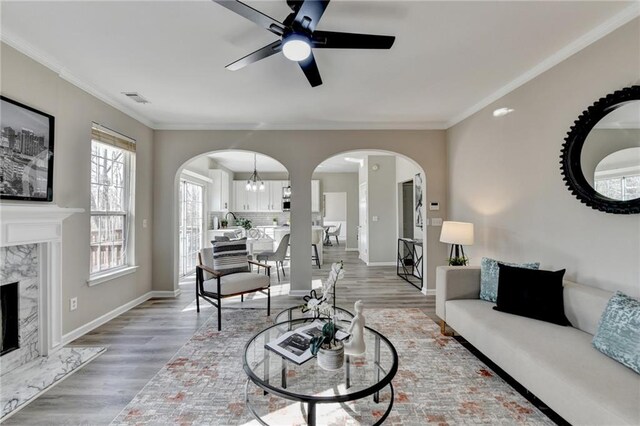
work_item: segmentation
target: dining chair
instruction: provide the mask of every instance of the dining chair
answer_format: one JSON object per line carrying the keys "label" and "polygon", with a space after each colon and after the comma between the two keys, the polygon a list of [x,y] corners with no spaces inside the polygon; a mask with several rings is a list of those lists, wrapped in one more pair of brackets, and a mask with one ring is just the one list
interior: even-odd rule
{"label": "dining chair", "polygon": [[275,251],[264,251],[256,254],[256,260],[259,262],[264,262],[275,261],[278,280],[280,283],[280,270],[281,268],[283,277],[285,277],[285,272],[284,268],[283,263],[286,257],[290,239],[290,234],[285,234],[282,238]]}
{"label": "dining chair", "polygon": [[339,247],[339,240],[338,236],[340,235],[341,230],[341,226],[342,224],[340,223],[337,228],[333,231],[327,232],[327,236],[328,238],[333,237],[335,237],[336,241],[336,243]]}

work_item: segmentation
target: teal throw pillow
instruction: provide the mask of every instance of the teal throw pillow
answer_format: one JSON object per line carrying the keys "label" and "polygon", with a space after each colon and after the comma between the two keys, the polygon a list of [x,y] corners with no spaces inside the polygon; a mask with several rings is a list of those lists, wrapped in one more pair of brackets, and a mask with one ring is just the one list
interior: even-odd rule
{"label": "teal throw pillow", "polygon": [[640,375],[640,301],[618,291],[610,299],[600,320],[598,328],[592,342],[593,346],[602,353],[630,368]]}
{"label": "teal throw pillow", "polygon": [[540,264],[538,262],[532,263],[524,263],[520,264],[503,262],[489,258],[483,257],[481,261],[481,282],[480,299],[496,303],[497,299],[499,275],[499,269],[498,265],[499,263],[504,265],[529,269],[538,269]]}

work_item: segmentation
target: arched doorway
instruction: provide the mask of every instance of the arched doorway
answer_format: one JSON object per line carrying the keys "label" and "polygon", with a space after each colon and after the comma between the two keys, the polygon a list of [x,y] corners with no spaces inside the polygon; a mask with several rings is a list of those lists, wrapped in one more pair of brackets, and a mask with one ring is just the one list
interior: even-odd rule
{"label": "arched doorway", "polygon": [[426,205],[427,177],[423,168],[409,157],[392,151],[378,150],[349,150],[330,156],[316,166],[312,177],[311,224],[325,229],[321,258],[325,258],[324,254],[329,253],[328,259],[355,259],[355,251],[358,259],[368,266],[397,268],[398,275],[427,295],[426,275],[427,241]]}
{"label": "arched doorway", "polygon": [[[215,237],[233,234],[239,237],[247,237],[248,252],[273,250],[274,228],[288,226],[289,222],[289,211],[283,211],[282,192],[289,184],[287,169],[281,162],[268,155],[248,150],[218,150],[196,156],[184,162],[177,171],[174,182],[174,242],[173,246],[174,258],[174,285],[177,289],[182,278],[193,272],[198,252],[202,247],[208,246]],[[193,208],[196,202],[202,204]],[[185,279],[186,284],[193,280]],[[201,226],[203,231],[197,234]]]}

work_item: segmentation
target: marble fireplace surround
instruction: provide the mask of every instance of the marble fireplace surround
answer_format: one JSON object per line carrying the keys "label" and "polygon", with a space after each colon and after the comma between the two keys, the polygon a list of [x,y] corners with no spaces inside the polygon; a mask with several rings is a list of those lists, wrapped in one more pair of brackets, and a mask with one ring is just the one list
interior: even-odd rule
{"label": "marble fireplace surround", "polygon": [[39,293],[38,316],[39,320],[38,329],[39,355],[44,356],[50,355],[62,346],[62,312],[61,263],[62,223],[64,219],[75,213],[81,213],[85,209],[73,208],[63,208],[53,204],[8,204],[0,204],[0,247],[6,247],[24,245],[37,244]]}

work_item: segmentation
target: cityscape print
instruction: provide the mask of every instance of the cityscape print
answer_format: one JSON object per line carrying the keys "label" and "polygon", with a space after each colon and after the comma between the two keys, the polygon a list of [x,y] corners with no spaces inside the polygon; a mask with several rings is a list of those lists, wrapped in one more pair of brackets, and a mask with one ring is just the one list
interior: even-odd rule
{"label": "cityscape print", "polygon": [[51,127],[53,123],[53,117],[27,109],[10,101],[3,97],[0,106],[0,194],[3,198],[26,199],[39,199],[50,201],[51,183],[49,179],[51,166],[52,144],[50,140]]}

